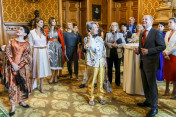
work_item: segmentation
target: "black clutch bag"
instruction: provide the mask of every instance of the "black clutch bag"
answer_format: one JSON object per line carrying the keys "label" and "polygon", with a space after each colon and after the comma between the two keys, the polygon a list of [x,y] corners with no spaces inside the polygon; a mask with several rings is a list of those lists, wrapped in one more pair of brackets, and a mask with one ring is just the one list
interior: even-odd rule
{"label": "black clutch bag", "polygon": [[122,39],[120,38],[116,40],[117,45],[118,44],[121,44],[122,43]]}
{"label": "black clutch bag", "polygon": [[24,79],[21,75],[18,74],[16,75],[15,76],[16,85],[20,86],[20,92],[21,90],[24,94],[23,97],[26,98],[28,98],[28,89],[25,85],[26,83]]}

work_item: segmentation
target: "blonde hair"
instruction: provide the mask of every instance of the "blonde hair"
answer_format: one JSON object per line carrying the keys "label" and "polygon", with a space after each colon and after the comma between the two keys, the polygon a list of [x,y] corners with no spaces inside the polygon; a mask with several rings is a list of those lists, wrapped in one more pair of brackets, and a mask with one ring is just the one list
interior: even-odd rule
{"label": "blonde hair", "polygon": [[137,26],[140,26],[141,30],[142,33],[144,29],[142,25],[143,24],[137,24],[135,31],[136,33],[137,31]]}
{"label": "blonde hair", "polygon": [[112,25],[113,23],[117,26],[117,30],[115,31],[119,32],[119,27],[117,22],[113,22],[112,22],[110,26],[110,30],[109,28],[110,32],[112,32]]}
{"label": "blonde hair", "polygon": [[71,22],[67,22],[66,28],[65,31],[68,31],[68,25],[69,23],[72,24],[72,29],[70,30],[74,33],[73,27],[73,23]]}

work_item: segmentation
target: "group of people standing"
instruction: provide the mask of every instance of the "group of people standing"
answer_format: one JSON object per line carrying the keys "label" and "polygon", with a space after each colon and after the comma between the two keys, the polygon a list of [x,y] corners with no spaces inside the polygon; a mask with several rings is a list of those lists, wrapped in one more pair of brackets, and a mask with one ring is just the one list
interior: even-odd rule
{"label": "group of people standing", "polygon": [[[3,84],[8,88],[10,103],[11,101],[11,111],[8,115],[13,116],[15,113],[15,104],[18,103],[25,108],[29,108],[29,105],[25,104],[24,102],[35,87],[33,85],[37,78],[40,78],[40,92],[44,94],[43,83],[44,77],[51,76],[49,84],[58,83],[57,75],[59,70],[62,73],[63,66],[66,60],[70,78],[72,78],[72,61],[74,61],[74,73],[78,79],[78,50],[80,51],[81,45],[84,48],[86,57],[86,66],[88,82],[89,104],[91,106],[95,105],[94,96],[94,90],[95,82],[97,82],[97,95],[99,99],[99,103],[104,105],[106,102],[104,98],[104,94],[103,83],[107,67],[109,81],[112,83],[112,69],[114,63],[115,69],[115,84],[120,87],[120,68],[121,60],[123,60],[123,47],[126,43],[133,42],[139,42],[139,47],[133,50],[136,54],[140,54],[140,64],[143,87],[146,100],[142,103],[138,103],[137,105],[143,107],[152,107],[148,114],[147,112],[147,117],[155,116],[158,112],[158,93],[156,81],[157,73],[162,74],[157,70],[162,66],[160,62],[164,55],[164,64],[163,75],[166,80],[166,88],[165,95],[169,95],[169,81],[172,81],[173,85],[173,90],[171,98],[175,98],[175,94],[176,76],[175,72],[176,68],[176,57],[175,59],[176,43],[175,33],[176,27],[176,18],[170,18],[168,25],[170,31],[167,32],[164,40],[164,34],[159,30],[163,30],[162,26],[164,26],[161,22],[157,29],[152,28],[153,21],[153,17],[149,15],[145,15],[142,20],[142,24],[134,25],[135,19],[131,16],[129,20],[130,25],[122,24],[121,27],[121,31],[119,30],[118,23],[114,22],[111,23],[109,32],[105,34],[104,39],[102,37],[102,31],[98,30],[98,24],[92,21],[86,23],[87,34],[84,39],[84,45],[82,45],[82,40],[80,34],[73,32],[73,25],[70,21],[67,25],[67,31],[63,33],[61,29],[57,27],[57,23],[55,18],[51,17],[48,22],[48,28],[44,30],[44,21],[40,18],[35,18],[34,29],[30,31],[27,26],[21,26],[16,33],[18,37],[9,41],[5,51],[6,55],[4,72],[6,76],[2,80]],[[28,35],[29,33],[29,42],[25,41]],[[30,71],[32,71],[32,81],[30,78]],[[133,38],[132,42],[129,38]]]}
{"label": "group of people standing", "polygon": [[[59,70],[61,74],[62,72],[63,66],[66,60],[67,55],[67,61],[68,71],[72,77],[72,59],[76,56],[75,63],[75,74],[78,79],[78,63],[77,44],[82,43],[80,35],[78,38],[78,34],[73,32],[73,24],[68,22],[68,27],[67,32],[62,33],[61,29],[57,27],[56,18],[51,17],[48,22],[48,28],[44,29],[44,22],[42,18],[36,18],[34,24],[34,30],[29,31],[28,27],[24,26],[20,26],[16,33],[17,38],[13,39],[10,39],[9,43],[6,47],[5,52],[6,55],[4,71],[4,77],[2,78],[2,82],[6,87],[8,89],[9,97],[11,104],[11,110],[9,114],[12,117],[15,113],[15,105],[19,103],[19,104],[25,108],[29,108],[29,106],[23,102],[29,97],[29,95],[36,86],[34,86],[37,78],[40,78],[40,92],[44,94],[43,82],[45,77],[51,76],[49,84],[58,83],[57,76]],[[29,43],[25,40],[28,36],[29,33]],[[30,74],[32,74],[32,79],[30,78]]]}
{"label": "group of people standing", "polygon": [[[164,26],[163,22],[158,24],[158,30],[152,27],[153,23],[153,17],[149,15],[145,15],[142,20],[142,25],[138,24],[136,28],[136,33],[132,34],[134,25],[130,25],[122,24],[122,30],[123,31],[119,32],[118,24],[114,21],[110,26],[110,32],[106,33],[104,39],[103,43],[103,39],[98,36],[96,31],[98,30],[95,22],[88,22],[87,25],[88,36],[84,40],[84,46],[87,51],[87,57],[88,81],[89,103],[91,105],[95,105],[93,93],[94,89],[94,84],[97,77],[97,95],[101,104],[105,104],[105,101],[103,97],[103,88],[102,90],[106,64],[108,69],[108,77],[111,84],[112,80],[112,71],[113,63],[115,66],[115,83],[118,87],[120,84],[120,64],[123,57],[123,46],[125,43],[129,43],[128,38],[132,38],[129,36],[135,37],[135,41],[139,40],[139,47],[134,49],[135,54],[140,54],[140,65],[142,81],[145,96],[146,100],[142,103],[137,103],[138,106],[143,107],[151,107],[150,111],[146,115],[147,117],[151,117],[155,116],[158,112],[158,92],[156,80],[161,76],[161,72],[163,71],[163,76],[166,81],[166,90],[164,95],[169,95],[169,81],[172,81],[173,85],[173,90],[170,98],[172,99],[176,97],[175,85],[176,78],[176,74],[175,70],[176,70],[175,54],[176,48],[175,44],[176,44],[175,38],[176,22],[176,18],[170,18],[168,22],[169,31],[164,35],[162,26]],[[164,65],[162,69],[162,66],[162,56],[164,59]]]}

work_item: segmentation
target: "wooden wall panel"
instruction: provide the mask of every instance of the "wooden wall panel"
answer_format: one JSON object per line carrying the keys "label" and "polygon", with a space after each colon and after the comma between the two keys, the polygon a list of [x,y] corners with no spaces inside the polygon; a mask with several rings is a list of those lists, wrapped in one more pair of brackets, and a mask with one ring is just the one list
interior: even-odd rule
{"label": "wooden wall panel", "polygon": [[[39,9],[40,13],[40,15],[45,21],[45,25],[48,21],[48,18],[52,16],[59,20],[58,24],[61,24],[65,28],[67,22],[72,22],[78,25],[81,34],[84,35],[86,32],[86,22],[88,21],[92,21],[92,4],[99,5],[101,5],[101,20],[95,22],[99,22],[100,26],[104,31],[105,32],[109,31],[109,25],[113,22],[115,21],[119,23],[119,24],[123,22],[128,24],[129,17],[135,17],[136,21],[136,23],[141,22],[142,16],[148,14],[154,16],[154,18],[156,17],[156,13],[155,11],[159,4],[159,0],[123,0],[119,1],[111,0],[80,0],[82,1],[76,0],[51,0],[53,1],[49,0],[44,0],[39,3],[29,3],[25,0],[26,1],[20,0],[13,0],[13,4],[11,0],[3,0],[2,3],[4,7],[3,8],[3,15],[5,16],[3,20],[5,20],[4,24],[3,23],[1,27],[4,25],[8,29],[3,29],[6,30],[10,35],[15,29],[12,24],[17,24],[21,25],[21,23],[26,23],[27,26],[29,21],[33,18],[34,18],[33,13],[34,9]],[[10,31],[8,28],[9,26],[14,30]],[[3,43],[2,39],[0,43]]]}
{"label": "wooden wall panel", "polygon": [[111,22],[115,21],[119,24],[119,28],[120,28],[120,24],[123,23],[124,23],[128,24],[129,22],[129,17],[134,17],[136,19],[136,23],[137,23],[138,17],[138,0],[125,0],[121,1],[118,1],[114,2],[114,1],[111,3],[112,7],[112,14],[113,18],[112,18]]}
{"label": "wooden wall panel", "polygon": [[80,4],[80,24],[79,31],[82,35],[82,39],[83,38],[87,31],[86,30],[87,14],[87,0],[82,0]]}
{"label": "wooden wall panel", "polygon": [[[118,9],[119,15],[119,22],[118,20],[119,25],[122,23],[127,23],[128,21],[128,17],[129,11],[127,5],[128,7],[128,3],[126,2],[122,2],[118,3],[119,5],[119,11]],[[120,28],[120,27],[119,26],[119,28]]]}
{"label": "wooden wall panel", "polygon": [[64,30],[66,28],[66,24],[69,22],[70,22],[74,23],[78,25],[79,28],[80,24],[80,3],[79,1],[75,1],[63,0],[62,3],[62,14],[63,12],[62,16],[63,20],[62,24],[63,22],[63,26]]}
{"label": "wooden wall panel", "polygon": [[94,20],[95,22],[98,22],[101,29],[102,28],[104,31],[105,33],[107,30],[107,0],[86,0],[90,2],[89,3],[87,6],[89,7],[89,11],[87,11],[89,15],[88,19],[86,20],[91,21],[93,20],[92,18],[92,5],[101,5],[101,20],[99,21]]}
{"label": "wooden wall panel", "polygon": [[137,23],[138,19],[138,0],[132,0],[131,5],[131,11],[130,18],[131,16],[134,17],[136,20]]}

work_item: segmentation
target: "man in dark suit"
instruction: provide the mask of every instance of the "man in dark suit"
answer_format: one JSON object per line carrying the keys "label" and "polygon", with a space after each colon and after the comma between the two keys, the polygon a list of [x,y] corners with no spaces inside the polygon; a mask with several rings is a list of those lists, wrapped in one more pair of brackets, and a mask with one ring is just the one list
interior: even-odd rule
{"label": "man in dark suit", "polygon": [[137,32],[134,30],[136,29],[136,25],[134,24],[135,22],[135,18],[134,17],[130,17],[129,20],[129,25],[127,25],[127,30],[129,30],[132,34]]}
{"label": "man in dark suit", "polygon": [[163,51],[165,48],[165,43],[161,32],[160,31],[153,28],[152,27],[153,21],[153,17],[149,15],[145,15],[142,20],[142,25],[144,26],[145,30],[143,33],[141,33],[139,41],[139,47],[134,49],[134,51],[136,54],[140,54],[140,65],[142,80],[144,92],[146,100],[142,103],[138,103],[137,105],[143,107],[149,107],[152,109],[147,113],[146,117],[154,117],[158,112],[158,105],[157,107],[158,99],[158,91],[156,81],[157,75],[157,71],[159,68],[159,53]]}

